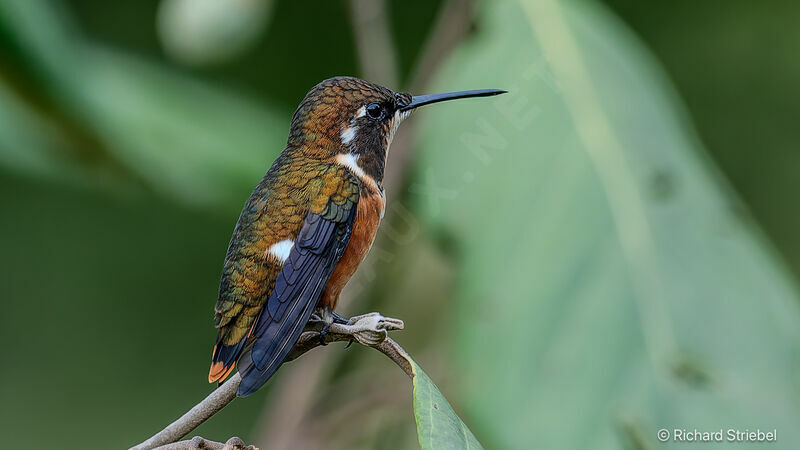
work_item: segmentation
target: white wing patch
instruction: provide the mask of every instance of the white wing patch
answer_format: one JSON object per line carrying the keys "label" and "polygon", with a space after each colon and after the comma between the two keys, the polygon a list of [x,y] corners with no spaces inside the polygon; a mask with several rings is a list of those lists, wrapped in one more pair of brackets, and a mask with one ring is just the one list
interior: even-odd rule
{"label": "white wing patch", "polygon": [[285,262],[288,258],[292,249],[294,245],[294,241],[291,239],[286,239],[272,245],[269,249],[269,253],[274,256],[281,261],[281,263]]}

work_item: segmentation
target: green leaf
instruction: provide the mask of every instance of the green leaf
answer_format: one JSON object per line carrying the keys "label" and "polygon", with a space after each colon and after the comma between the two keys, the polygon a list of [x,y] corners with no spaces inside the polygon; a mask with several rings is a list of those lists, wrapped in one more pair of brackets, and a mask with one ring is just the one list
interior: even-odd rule
{"label": "green leaf", "polygon": [[81,90],[80,103],[76,105],[81,118],[96,132],[115,158],[163,194],[197,206],[234,206],[237,210],[252,188],[284,147],[288,115],[279,113],[276,109],[253,104],[245,99],[137,59],[111,52],[92,49],[87,58],[91,70],[87,70],[75,89]]}
{"label": "green leaf", "polygon": [[[76,33],[68,17],[59,8],[45,3],[14,0],[0,4],[0,44],[9,45],[16,60],[14,76],[28,80],[29,97],[13,92],[0,79],[0,97],[15,100],[10,105],[0,105],[0,116],[11,118],[10,129],[20,131],[0,138],[0,145],[8,154],[0,156],[0,163],[36,173],[49,166],[78,165],[97,160],[120,167],[159,193],[194,206],[236,209],[284,146],[289,113],[270,105],[258,105],[232,92],[196,80],[178,71],[96,45]],[[27,98],[32,97],[49,108],[40,108]]]}
{"label": "green leaf", "polygon": [[413,402],[419,442],[423,449],[479,449],[483,448],[472,433],[458,416],[434,383],[420,367],[408,357],[414,371],[413,384]]}
{"label": "green leaf", "polygon": [[483,2],[477,32],[446,64],[431,92],[476,88],[504,88],[511,93],[492,99],[437,104],[417,113],[422,122],[416,179],[409,188],[422,219],[445,235],[459,258],[459,281],[453,308],[454,372],[459,373],[460,405],[473,430],[492,448],[656,448],[659,428],[777,430],[785,446],[800,439],[797,364],[800,347],[800,319],[796,286],[704,153],[661,71],[629,31],[596,2],[520,1]]}

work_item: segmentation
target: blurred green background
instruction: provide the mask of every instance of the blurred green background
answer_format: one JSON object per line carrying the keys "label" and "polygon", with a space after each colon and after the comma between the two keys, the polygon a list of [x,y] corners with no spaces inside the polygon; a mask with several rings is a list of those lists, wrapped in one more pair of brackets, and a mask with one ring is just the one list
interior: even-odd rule
{"label": "blurred green background", "polygon": [[[432,377],[486,448],[656,448],[688,444],[657,442],[658,428],[779,430],[774,448],[797,448],[800,413],[796,275],[800,274],[800,215],[795,197],[800,186],[800,110],[798,2],[706,1],[420,1],[143,0],[134,2],[0,0],[0,337],[5,344],[0,383],[0,435],[7,448],[125,448],[146,439],[196,403],[214,388],[205,381],[215,333],[212,318],[222,259],[241,204],[284,145],[293,109],[309,88],[326,77],[348,74],[419,93],[474,88],[506,88],[512,93],[494,100],[432,106],[406,121],[391,150],[387,217],[369,261],[349,287],[341,312],[348,315],[375,310],[407,321],[395,337]],[[263,448],[417,448],[408,380],[389,361],[369,349],[331,345],[287,365],[258,395],[236,401],[195,432],[220,442],[235,434]]]}

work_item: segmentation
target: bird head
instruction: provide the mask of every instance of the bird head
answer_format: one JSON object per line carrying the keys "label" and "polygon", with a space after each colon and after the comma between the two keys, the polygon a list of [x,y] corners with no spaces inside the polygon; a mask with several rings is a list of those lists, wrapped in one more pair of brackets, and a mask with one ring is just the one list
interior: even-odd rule
{"label": "bird head", "polygon": [[417,107],[442,101],[461,98],[495,95],[506,92],[501,90],[479,90],[415,96],[405,93],[397,93],[387,88],[353,77],[335,77],[323,81],[311,89],[300,104],[293,117],[288,146],[300,149],[308,156],[322,159],[344,157],[349,165],[380,183],[382,179],[388,150],[398,126]]}

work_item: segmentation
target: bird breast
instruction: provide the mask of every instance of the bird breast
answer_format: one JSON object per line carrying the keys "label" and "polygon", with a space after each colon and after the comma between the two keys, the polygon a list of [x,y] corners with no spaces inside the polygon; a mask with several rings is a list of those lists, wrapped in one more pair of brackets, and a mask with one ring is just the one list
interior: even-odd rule
{"label": "bird breast", "polygon": [[336,306],[339,295],[355,272],[373,244],[384,210],[385,202],[382,194],[371,190],[362,189],[362,194],[357,206],[357,211],[350,239],[347,247],[340,260],[332,273],[317,306],[332,311]]}

